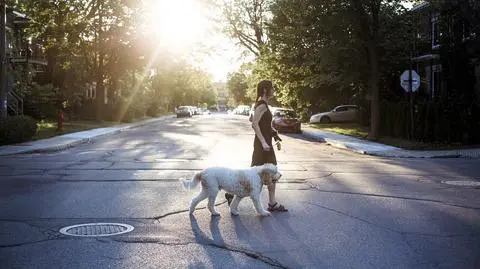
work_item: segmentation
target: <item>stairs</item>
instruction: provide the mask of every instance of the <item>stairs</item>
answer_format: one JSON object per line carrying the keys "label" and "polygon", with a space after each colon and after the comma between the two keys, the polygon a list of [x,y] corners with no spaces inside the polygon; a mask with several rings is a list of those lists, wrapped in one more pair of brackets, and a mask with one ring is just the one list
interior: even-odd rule
{"label": "stairs", "polygon": [[24,106],[23,98],[13,91],[9,91],[7,97],[7,111],[9,115],[13,115],[15,116],[19,115],[23,115],[23,104]]}

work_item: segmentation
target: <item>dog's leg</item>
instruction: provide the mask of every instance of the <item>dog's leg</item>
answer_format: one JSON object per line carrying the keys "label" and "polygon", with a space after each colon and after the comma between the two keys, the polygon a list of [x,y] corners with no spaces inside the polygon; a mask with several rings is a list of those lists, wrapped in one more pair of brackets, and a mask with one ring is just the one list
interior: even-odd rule
{"label": "dog's leg", "polygon": [[208,208],[212,215],[212,216],[216,216],[220,215],[215,209],[215,202],[218,191],[218,189],[209,189],[208,196]]}
{"label": "dog's leg", "polygon": [[271,214],[270,212],[264,209],[262,202],[260,198],[260,196],[261,194],[257,195],[250,196],[253,202],[255,208],[260,215],[265,216],[270,216]]}
{"label": "dog's leg", "polygon": [[238,215],[238,207],[239,203],[243,197],[239,197],[238,195],[235,195],[230,206],[230,211],[232,215]]}
{"label": "dog's leg", "polygon": [[194,211],[196,206],[198,205],[198,203],[207,198],[209,194],[207,190],[206,189],[202,189],[202,191],[195,197],[191,200],[190,204],[189,213],[192,214],[193,214]]}

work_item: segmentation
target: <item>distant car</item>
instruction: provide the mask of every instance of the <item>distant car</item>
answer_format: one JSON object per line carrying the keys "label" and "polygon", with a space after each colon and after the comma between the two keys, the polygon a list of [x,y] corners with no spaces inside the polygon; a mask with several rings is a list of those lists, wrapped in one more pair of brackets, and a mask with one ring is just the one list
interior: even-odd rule
{"label": "distant car", "polygon": [[283,108],[274,108],[272,112],[273,117],[272,118],[272,126],[277,130],[280,132],[290,132],[301,133],[301,123],[297,115],[293,109]]}
{"label": "distant car", "polygon": [[237,106],[234,110],[234,114],[239,115],[244,115],[248,116],[250,111],[250,107],[246,105],[241,105]]}
{"label": "distant car", "polygon": [[195,106],[187,106],[190,110],[193,116],[194,115],[199,115],[199,108],[198,108]]}
{"label": "distant car", "polygon": [[208,109],[204,108],[200,108],[199,110],[200,110],[199,114],[204,115],[210,115],[211,113]]}
{"label": "distant car", "polygon": [[358,106],[354,105],[342,105],[334,108],[332,111],[319,113],[315,114],[310,117],[310,123],[321,123],[342,122],[350,122],[355,120],[357,116],[358,110]]}
{"label": "distant car", "polygon": [[175,112],[176,112],[177,118],[184,117],[192,117],[193,113],[191,109],[187,106],[181,106],[177,108]]}

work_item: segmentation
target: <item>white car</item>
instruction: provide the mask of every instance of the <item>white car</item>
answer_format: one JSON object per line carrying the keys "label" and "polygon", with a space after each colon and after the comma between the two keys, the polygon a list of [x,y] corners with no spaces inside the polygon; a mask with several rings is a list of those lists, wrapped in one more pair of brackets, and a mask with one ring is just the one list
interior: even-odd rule
{"label": "white car", "polygon": [[334,108],[332,111],[319,113],[315,114],[310,117],[310,123],[320,123],[341,122],[350,122],[355,120],[357,116],[358,110],[358,106],[354,105],[342,105]]}
{"label": "white car", "polygon": [[234,110],[234,114],[239,115],[248,115],[250,110],[250,107],[246,105],[241,105],[237,106]]}

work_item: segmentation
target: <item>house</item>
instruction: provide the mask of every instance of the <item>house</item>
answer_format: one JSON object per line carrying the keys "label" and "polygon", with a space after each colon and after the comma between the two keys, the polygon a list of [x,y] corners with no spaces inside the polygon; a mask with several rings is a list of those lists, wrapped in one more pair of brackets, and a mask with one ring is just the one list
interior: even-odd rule
{"label": "house", "polygon": [[8,7],[6,9],[5,34],[6,47],[5,48],[5,56],[7,60],[6,75],[7,84],[6,88],[7,94],[7,110],[8,114],[15,115],[23,114],[24,110],[24,102],[23,97],[25,93],[14,87],[14,81],[15,79],[14,72],[20,72],[23,76],[32,75],[32,81],[40,85],[48,84],[49,80],[46,72],[47,66],[47,61],[42,55],[40,46],[36,44],[34,39],[27,37],[26,30],[30,24],[31,20],[28,16],[13,9]]}
{"label": "house", "polygon": [[[442,70],[440,51],[440,39],[442,35],[442,30],[441,23],[443,18],[440,16],[440,12],[435,8],[431,2],[424,1],[413,7],[411,11],[414,15],[416,28],[416,36],[414,44],[414,54],[413,61],[417,71],[421,78],[421,83],[420,92],[432,99],[438,98],[441,92],[445,91],[446,87]],[[475,72],[476,80],[475,89],[478,97],[480,98],[480,50],[479,41],[480,37],[470,30],[468,21],[466,21],[459,27],[449,26],[457,37],[459,35],[461,39],[468,51],[471,63],[475,65]]]}

